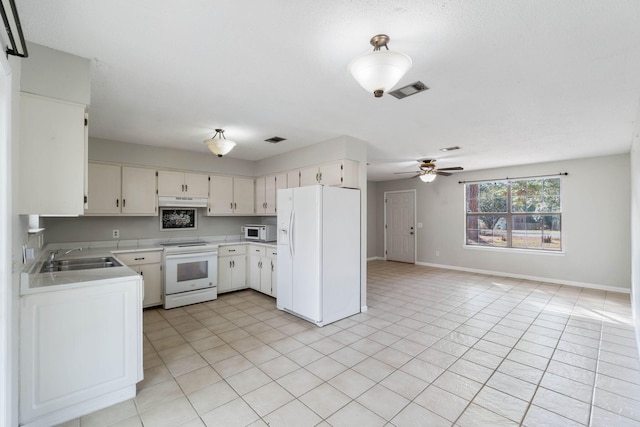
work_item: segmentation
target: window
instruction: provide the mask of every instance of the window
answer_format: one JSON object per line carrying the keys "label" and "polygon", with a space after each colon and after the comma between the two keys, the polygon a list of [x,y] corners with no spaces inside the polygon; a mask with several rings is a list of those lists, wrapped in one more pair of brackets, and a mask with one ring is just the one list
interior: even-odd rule
{"label": "window", "polygon": [[475,183],[465,183],[466,227],[466,245],[556,251],[561,251],[561,215],[560,178],[542,178],[519,180]]}

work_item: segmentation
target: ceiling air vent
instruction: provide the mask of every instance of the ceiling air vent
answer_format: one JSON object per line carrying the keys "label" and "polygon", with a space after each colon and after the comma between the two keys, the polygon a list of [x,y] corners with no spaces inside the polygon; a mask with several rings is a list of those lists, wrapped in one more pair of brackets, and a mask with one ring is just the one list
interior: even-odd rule
{"label": "ceiling air vent", "polygon": [[279,136],[275,136],[265,140],[267,142],[274,144],[278,143],[282,141],[286,140],[286,138],[278,137]]}
{"label": "ceiling air vent", "polygon": [[388,93],[398,99],[402,99],[415,94],[425,91],[429,89],[424,83],[418,81],[411,84],[395,90]]}

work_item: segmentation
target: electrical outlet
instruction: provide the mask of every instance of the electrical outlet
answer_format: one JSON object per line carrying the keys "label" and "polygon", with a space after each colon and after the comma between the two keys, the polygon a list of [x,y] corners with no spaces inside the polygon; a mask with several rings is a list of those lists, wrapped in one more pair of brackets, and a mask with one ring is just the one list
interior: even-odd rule
{"label": "electrical outlet", "polygon": [[438,257],[440,256],[440,254],[439,250],[436,250],[435,252],[435,256]]}
{"label": "electrical outlet", "polygon": [[119,230],[115,229],[114,229],[112,233],[112,237],[115,238],[119,238],[120,236]]}
{"label": "electrical outlet", "polygon": [[417,228],[421,228],[423,227],[423,223],[419,222],[417,224]]}

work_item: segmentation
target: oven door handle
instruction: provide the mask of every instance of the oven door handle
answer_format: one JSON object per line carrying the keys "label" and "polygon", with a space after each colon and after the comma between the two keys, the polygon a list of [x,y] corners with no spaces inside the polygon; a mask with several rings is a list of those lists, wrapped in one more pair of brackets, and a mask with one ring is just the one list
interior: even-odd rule
{"label": "oven door handle", "polygon": [[165,258],[167,260],[179,259],[192,258],[209,258],[213,256],[217,256],[217,252],[208,252],[204,253],[200,252],[200,253],[178,254],[166,255]]}

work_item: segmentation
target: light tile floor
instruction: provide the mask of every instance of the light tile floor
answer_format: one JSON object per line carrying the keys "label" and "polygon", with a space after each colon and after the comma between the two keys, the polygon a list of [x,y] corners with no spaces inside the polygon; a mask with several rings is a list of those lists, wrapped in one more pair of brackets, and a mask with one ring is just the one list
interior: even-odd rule
{"label": "light tile floor", "polygon": [[321,328],[277,310],[273,299],[250,290],[222,295],[215,301],[170,310],[154,309],[144,311],[144,354],[145,380],[138,385],[138,397],[65,424],[69,426],[330,426],[564,426],[640,426],[640,370],[628,295],[478,274],[465,273],[392,262],[371,261],[368,267],[368,311]]}

